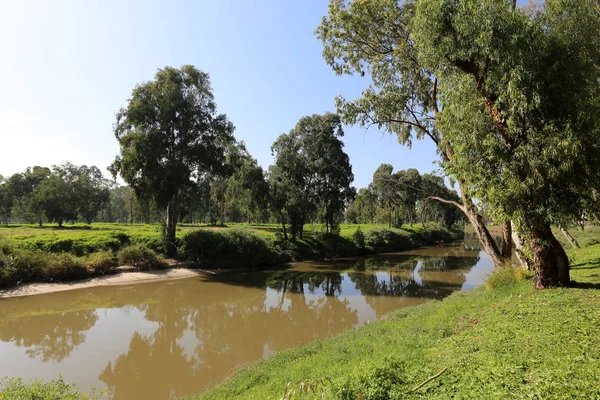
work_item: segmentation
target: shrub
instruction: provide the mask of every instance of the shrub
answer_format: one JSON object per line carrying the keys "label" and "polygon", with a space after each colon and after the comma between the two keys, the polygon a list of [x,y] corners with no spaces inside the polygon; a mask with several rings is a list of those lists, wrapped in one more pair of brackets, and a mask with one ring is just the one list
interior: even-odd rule
{"label": "shrub", "polygon": [[85,261],[86,268],[91,272],[98,274],[106,274],[118,266],[119,263],[117,258],[113,252],[108,251],[104,251],[91,254]]}
{"label": "shrub", "polygon": [[41,380],[37,380],[25,382],[20,378],[5,379],[0,382],[0,400],[26,399],[35,400],[86,400],[97,399],[98,397],[81,394],[74,385],[70,385],[66,383],[60,378],[56,380],[45,382]]}
{"label": "shrub", "polygon": [[155,269],[163,269],[167,267],[166,262],[153,251],[144,244],[137,244],[122,248],[119,252],[118,255],[119,264],[132,266],[139,270],[144,271]]}
{"label": "shrub", "polygon": [[374,252],[387,252],[407,250],[414,247],[409,237],[406,236],[392,230],[383,228],[379,229],[372,229],[366,232],[365,237],[365,248]]}
{"label": "shrub", "polygon": [[[59,280],[67,280],[82,279],[90,275],[82,259],[77,258],[67,253],[63,253],[61,254],[50,254],[44,255],[46,258],[46,262],[42,264],[44,280],[48,281]],[[40,254],[34,254],[33,259],[40,257]]]}
{"label": "shrub", "polygon": [[500,268],[493,270],[489,276],[486,281],[486,285],[490,288],[495,289],[508,286],[513,285],[519,281],[527,276],[526,271],[519,267],[515,268],[510,267],[506,267]]}
{"label": "shrub", "polygon": [[189,233],[182,237],[183,251],[186,258],[202,267],[213,268],[254,268],[278,263],[281,259],[275,249],[275,246],[271,246],[268,242],[251,231],[244,229],[232,229],[224,231],[197,230]]}
{"label": "shrub", "polygon": [[352,239],[354,244],[359,250],[363,250],[365,247],[365,237],[362,231],[359,226],[355,232],[354,233]]}
{"label": "shrub", "polygon": [[353,400],[357,399],[372,400],[377,400],[400,399],[405,397],[404,382],[402,375],[404,371],[404,366],[401,362],[387,358],[381,365],[374,366],[366,363],[362,365],[349,376],[341,380],[334,382],[333,390],[337,398],[344,400]]}

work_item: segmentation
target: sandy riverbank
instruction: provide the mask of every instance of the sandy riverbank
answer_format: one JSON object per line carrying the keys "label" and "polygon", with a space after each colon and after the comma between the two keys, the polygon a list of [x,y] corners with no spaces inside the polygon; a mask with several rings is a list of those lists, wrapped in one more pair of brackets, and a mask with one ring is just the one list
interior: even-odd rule
{"label": "sandy riverbank", "polygon": [[61,283],[34,283],[3,290],[0,290],[0,298],[5,298],[36,295],[93,287],[122,285],[188,278],[207,273],[206,271],[181,268],[173,268],[171,269],[141,272],[124,272],[80,281]]}

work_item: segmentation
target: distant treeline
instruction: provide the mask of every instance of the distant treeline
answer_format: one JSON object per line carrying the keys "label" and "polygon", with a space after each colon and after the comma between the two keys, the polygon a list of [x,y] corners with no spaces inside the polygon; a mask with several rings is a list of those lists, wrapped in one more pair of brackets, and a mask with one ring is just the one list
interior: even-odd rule
{"label": "distant treeline", "polygon": [[[164,221],[166,212],[150,199],[140,199],[131,187],[119,185],[112,180],[105,178],[96,166],[76,166],[69,162],[50,168],[37,166],[28,168],[23,172],[11,175],[0,183],[0,217],[3,224],[14,223],[42,224],[49,221],[61,225],[66,222],[156,223]],[[433,195],[453,199],[458,195],[445,186],[443,178],[433,174],[421,174],[415,169],[403,170],[392,173],[394,167],[383,163],[374,174],[372,183],[356,192],[353,187],[348,188],[349,197],[343,201],[343,208],[335,210],[327,223],[325,209],[321,205],[318,197],[303,199],[309,212],[304,218],[309,222],[326,222],[331,228],[342,222],[365,224],[370,223],[385,223],[397,227],[405,223],[434,221],[448,227],[463,221],[462,215],[456,207],[427,199]],[[227,162],[231,171],[228,175],[210,176],[187,189],[181,199],[179,221],[184,223],[221,225],[229,223],[281,223],[281,213],[271,207],[269,201],[270,190],[276,192],[278,188],[271,175],[265,172],[248,153],[243,143],[229,148]],[[284,173],[273,166],[270,171]]]}
{"label": "distant treeline", "polygon": [[[340,138],[343,134],[339,117],[333,113],[302,118],[290,133],[281,135],[271,147],[276,162],[265,171],[249,153],[244,143],[233,140],[223,148],[222,163],[213,168],[199,173],[177,191],[177,222],[222,225],[233,222],[266,223],[281,223],[283,237],[302,238],[303,226],[308,223],[324,224],[326,232],[337,232],[340,223],[345,221],[353,223],[387,223],[391,226],[399,226],[406,222],[437,221],[448,227],[462,220],[460,212],[451,206],[427,199],[432,195],[454,200],[458,198],[457,194],[445,186],[443,178],[429,174],[421,175],[414,169],[392,173],[393,167],[388,164],[381,165],[374,174],[373,183],[358,192],[351,185],[354,178],[348,155],[344,151]],[[105,178],[98,167],[78,166],[67,162],[50,168],[37,166],[0,180],[0,217],[3,223],[44,223],[87,222],[149,223],[166,221],[168,211],[157,204],[156,197],[145,191],[119,185],[113,180]]]}

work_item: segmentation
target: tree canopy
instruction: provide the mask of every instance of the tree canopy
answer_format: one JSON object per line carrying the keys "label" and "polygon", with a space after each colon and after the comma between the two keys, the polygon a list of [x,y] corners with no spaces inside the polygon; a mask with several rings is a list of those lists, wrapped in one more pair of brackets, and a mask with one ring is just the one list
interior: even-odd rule
{"label": "tree canopy", "polygon": [[394,0],[369,0],[355,1],[333,0],[316,33],[324,45],[323,56],[337,74],[369,74],[371,83],[357,100],[337,99],[338,110],[345,123],[381,126],[396,134],[400,143],[410,145],[413,138],[429,137],[437,146],[444,169],[460,186],[461,202],[454,202],[469,219],[497,267],[507,262],[493,242],[472,199],[476,198],[489,204],[497,220],[513,220],[528,239],[536,265],[536,286],[543,287],[569,283],[568,260],[549,228],[550,223],[580,212],[579,199],[590,195],[590,187],[598,186],[598,143],[595,137],[598,132],[600,29],[599,8],[594,0],[547,0],[539,9],[518,8],[512,0],[411,0],[399,2]]}
{"label": "tree canopy", "polygon": [[188,64],[179,69],[168,67],[158,70],[153,81],[143,83],[135,87],[126,107],[119,110],[113,132],[120,144],[120,154],[111,166],[113,175],[119,174],[136,192],[139,197],[151,197],[161,207],[167,209],[167,235],[170,240],[174,239],[178,216],[177,199],[183,188],[194,184],[202,173],[221,170],[225,160],[225,148],[233,139],[233,125],[224,114],[218,114],[208,75]]}

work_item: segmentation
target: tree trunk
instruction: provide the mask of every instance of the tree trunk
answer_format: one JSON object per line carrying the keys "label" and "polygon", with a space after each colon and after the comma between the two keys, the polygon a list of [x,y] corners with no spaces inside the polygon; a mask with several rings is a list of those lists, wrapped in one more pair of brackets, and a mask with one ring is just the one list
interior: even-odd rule
{"label": "tree trunk", "polygon": [[134,223],[133,204],[133,195],[130,199],[130,208],[129,219],[129,223],[132,224]]}
{"label": "tree trunk", "polygon": [[543,289],[561,286],[566,286],[570,283],[569,268],[569,261],[564,250],[558,241],[554,236],[549,225],[545,223],[536,226],[531,232],[530,246],[533,258],[535,269],[534,286],[538,289]]}
{"label": "tree trunk", "polygon": [[502,252],[502,256],[508,260],[510,260],[512,253],[512,230],[511,221],[505,221],[503,225],[503,233]]}
{"label": "tree trunk", "polygon": [[477,235],[484,249],[490,258],[495,268],[500,268],[505,266],[509,261],[509,259],[505,258],[498,248],[498,247],[488,230],[483,220],[483,217],[475,211],[469,206],[465,206],[463,211],[464,211],[471,224],[474,228]]}
{"label": "tree trunk", "polygon": [[62,227],[63,223],[63,221],[64,220],[60,219],[58,221],[58,226],[61,227]]}
{"label": "tree trunk", "polygon": [[458,180],[463,206],[459,207],[467,217],[474,228],[476,233],[486,252],[490,258],[495,268],[497,269],[505,266],[510,260],[503,256],[486,226],[483,218],[477,211],[471,199],[467,194],[464,186],[460,180]]}
{"label": "tree trunk", "polygon": [[568,231],[568,230],[562,227],[560,229],[561,231],[567,239],[574,249],[575,248],[580,248],[580,247],[577,241]]}
{"label": "tree trunk", "polygon": [[515,245],[515,252],[516,256],[520,263],[522,268],[526,270],[530,271],[534,270],[532,261],[525,252],[524,245],[523,241],[519,233],[516,229],[513,222],[511,220],[512,235],[512,239]]}
{"label": "tree trunk", "polygon": [[166,211],[167,217],[166,226],[166,240],[167,254],[171,256],[174,255],[175,249],[176,251],[175,244],[176,233],[177,219],[177,194],[168,202]]}
{"label": "tree trunk", "polygon": [[286,228],[285,219],[282,211],[280,211],[281,224],[282,224],[284,238],[287,242],[288,238],[287,232]]}

